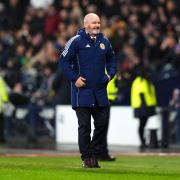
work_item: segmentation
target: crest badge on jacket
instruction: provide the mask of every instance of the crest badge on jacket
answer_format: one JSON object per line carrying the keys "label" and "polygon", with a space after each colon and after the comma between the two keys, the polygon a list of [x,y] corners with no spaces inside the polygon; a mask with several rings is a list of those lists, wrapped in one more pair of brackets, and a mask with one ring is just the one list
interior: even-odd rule
{"label": "crest badge on jacket", "polygon": [[105,47],[104,43],[100,43],[100,48],[104,50],[105,48]]}

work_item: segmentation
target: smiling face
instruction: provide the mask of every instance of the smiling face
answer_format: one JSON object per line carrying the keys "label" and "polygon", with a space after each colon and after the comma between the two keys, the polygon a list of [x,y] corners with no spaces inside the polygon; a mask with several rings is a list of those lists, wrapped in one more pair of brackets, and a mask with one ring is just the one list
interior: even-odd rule
{"label": "smiling face", "polygon": [[92,13],[88,14],[87,14],[84,19],[84,25],[86,32],[90,34],[90,36],[95,36],[100,33],[100,19],[96,14]]}

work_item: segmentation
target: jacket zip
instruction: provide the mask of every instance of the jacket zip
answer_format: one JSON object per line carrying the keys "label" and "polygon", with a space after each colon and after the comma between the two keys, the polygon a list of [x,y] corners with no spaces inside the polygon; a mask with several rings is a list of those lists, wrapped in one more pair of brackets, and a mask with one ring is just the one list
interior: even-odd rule
{"label": "jacket zip", "polygon": [[[79,105],[79,93],[80,89],[78,87],[77,98],[77,108]],[[80,68],[78,55],[77,54],[77,59],[79,71],[78,76],[80,75]]]}

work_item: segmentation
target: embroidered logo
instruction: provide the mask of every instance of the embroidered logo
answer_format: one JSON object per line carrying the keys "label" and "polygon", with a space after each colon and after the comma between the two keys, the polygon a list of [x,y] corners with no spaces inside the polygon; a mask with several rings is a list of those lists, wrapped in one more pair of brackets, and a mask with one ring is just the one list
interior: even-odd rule
{"label": "embroidered logo", "polygon": [[105,47],[104,43],[100,43],[100,48],[104,50],[105,48]]}

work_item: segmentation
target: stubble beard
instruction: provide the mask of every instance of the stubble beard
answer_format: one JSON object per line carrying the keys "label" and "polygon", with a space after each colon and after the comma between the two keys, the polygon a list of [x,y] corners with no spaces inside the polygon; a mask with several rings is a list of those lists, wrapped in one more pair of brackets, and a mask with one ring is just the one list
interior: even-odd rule
{"label": "stubble beard", "polygon": [[100,29],[93,29],[92,31],[92,35],[95,36],[96,36],[100,33]]}

